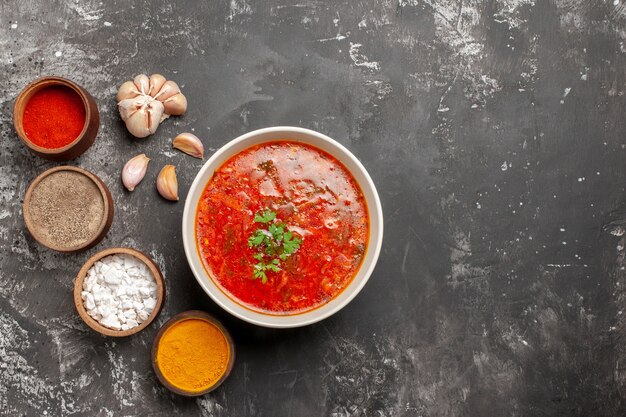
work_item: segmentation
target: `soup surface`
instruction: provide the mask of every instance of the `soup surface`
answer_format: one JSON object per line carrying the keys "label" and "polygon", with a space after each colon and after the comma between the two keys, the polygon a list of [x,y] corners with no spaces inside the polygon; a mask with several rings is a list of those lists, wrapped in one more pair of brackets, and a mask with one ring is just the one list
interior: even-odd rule
{"label": "soup surface", "polygon": [[348,286],[358,270],[366,251],[369,225],[366,203],[358,184],[342,164],[324,151],[298,142],[276,141],[253,146],[232,157],[216,170],[203,191],[196,213],[196,235],[197,247],[209,274],[225,293],[248,308],[271,314],[295,314],[316,308],[332,299]]}

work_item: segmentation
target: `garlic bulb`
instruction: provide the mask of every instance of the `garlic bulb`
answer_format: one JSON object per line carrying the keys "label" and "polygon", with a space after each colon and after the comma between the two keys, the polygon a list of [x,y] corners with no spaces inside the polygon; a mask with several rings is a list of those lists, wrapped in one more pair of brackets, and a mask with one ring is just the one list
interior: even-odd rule
{"label": "garlic bulb", "polygon": [[131,81],[127,81],[120,86],[117,96],[120,115],[130,133],[135,137],[143,138],[155,133],[160,123],[171,115],[183,115],[187,108],[187,100],[175,82],[166,80],[164,76],[157,74],[153,74],[149,77],[144,74],[139,74]]}
{"label": "garlic bulb", "polygon": [[171,165],[165,165],[160,172],[157,178],[156,185],[158,191],[161,196],[166,199],[172,201],[179,201],[178,192],[178,187],[176,174],[175,170],[175,166]]}
{"label": "garlic bulb", "polygon": [[123,168],[121,176],[123,184],[129,191],[133,191],[137,185],[141,182],[145,175],[147,170],[148,164],[150,160],[145,154],[139,154],[128,161]]}
{"label": "garlic bulb", "polygon": [[204,154],[204,148],[202,143],[199,138],[191,133],[182,133],[175,137],[172,143],[172,147],[181,151],[191,156],[202,159]]}

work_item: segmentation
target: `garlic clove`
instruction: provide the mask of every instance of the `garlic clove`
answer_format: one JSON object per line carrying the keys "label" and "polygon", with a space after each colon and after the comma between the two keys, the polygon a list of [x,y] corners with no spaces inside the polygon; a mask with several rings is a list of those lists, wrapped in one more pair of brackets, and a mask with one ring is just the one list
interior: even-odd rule
{"label": "garlic clove", "polygon": [[117,94],[117,101],[119,102],[125,99],[133,98],[140,94],[136,87],[133,81],[125,81],[120,87]]}
{"label": "garlic clove", "polygon": [[171,165],[165,165],[160,172],[157,178],[156,185],[158,191],[161,196],[166,199],[172,201],[179,201],[178,192],[178,186],[176,174],[175,170],[175,166]]}
{"label": "garlic clove", "polygon": [[149,117],[148,112],[144,109],[140,109],[130,115],[126,121],[126,126],[129,132],[134,136],[138,138],[143,138],[148,136],[152,133],[148,127],[149,121]]}
{"label": "garlic clove", "polygon": [[163,85],[161,89],[154,97],[162,102],[174,95],[180,93],[180,89],[174,81],[168,80]]}
{"label": "garlic clove", "polygon": [[166,79],[163,75],[159,74],[152,74],[149,78],[149,92],[150,96],[155,97],[155,96],[161,89],[163,85],[166,81]]}
{"label": "garlic clove", "polygon": [[164,113],[164,107],[162,103],[155,100],[149,103],[145,103],[139,99],[127,99],[120,102],[120,112],[128,130],[134,136],[138,138],[143,138],[155,133],[161,120],[161,118]]}
{"label": "garlic clove", "polygon": [[149,79],[147,75],[143,74],[139,74],[133,80],[135,85],[137,86],[137,90],[141,92],[143,94],[148,94],[149,92]]}
{"label": "garlic clove", "polygon": [[173,148],[177,149],[191,156],[202,159],[204,154],[204,148],[202,143],[199,138],[191,133],[182,133],[175,137],[172,143]]}
{"label": "garlic clove", "polygon": [[162,120],[162,117],[164,113],[164,105],[160,102],[154,99],[148,106],[149,118],[148,123],[148,127],[151,133],[150,134],[155,133],[158,127]]}
{"label": "garlic clove", "polygon": [[123,184],[128,191],[133,191],[137,185],[141,182],[145,175],[147,170],[148,164],[150,160],[145,154],[139,154],[128,161],[123,167],[121,176]]}
{"label": "garlic clove", "polygon": [[165,113],[176,116],[184,114],[187,108],[187,102],[186,98],[182,93],[178,93],[164,100],[163,102],[165,109]]}
{"label": "garlic clove", "polygon": [[128,99],[121,100],[118,104],[119,111],[121,116],[122,120],[126,122],[136,111],[141,108],[142,104],[138,99],[134,98],[126,98]]}

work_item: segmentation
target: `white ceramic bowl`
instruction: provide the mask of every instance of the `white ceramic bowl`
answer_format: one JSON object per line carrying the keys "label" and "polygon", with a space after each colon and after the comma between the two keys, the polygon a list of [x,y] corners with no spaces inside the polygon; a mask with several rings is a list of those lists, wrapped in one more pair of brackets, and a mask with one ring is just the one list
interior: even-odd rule
{"label": "white ceramic bowl", "polygon": [[[272,127],[249,132],[229,142],[212,155],[200,170],[192,184],[185,203],[182,227],[184,248],[190,266],[199,284],[214,301],[228,312],[241,319],[260,326],[279,328],[287,328],[305,326],[322,320],[337,312],[349,303],[365,285],[373,271],[381,249],[383,234],[383,218],[381,204],[374,184],[364,167],[352,153],[338,142],[320,133],[306,129],[294,127]],[[206,271],[196,245],[195,232],[195,223],[196,209],[203,190],[217,168],[234,155],[254,145],[277,140],[290,140],[305,143],[321,149],[332,155],[345,165],[360,185],[368,206],[370,224],[369,241],[365,257],[357,274],[349,285],[336,297],[322,306],[307,312],[290,315],[284,315],[261,313],[247,308],[231,299],[215,284]]]}

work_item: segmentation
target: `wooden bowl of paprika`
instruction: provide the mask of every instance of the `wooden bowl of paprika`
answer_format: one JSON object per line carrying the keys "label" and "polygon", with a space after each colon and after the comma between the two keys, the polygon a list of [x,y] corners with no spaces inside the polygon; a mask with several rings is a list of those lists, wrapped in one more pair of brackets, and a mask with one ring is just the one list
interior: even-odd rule
{"label": "wooden bowl of paprika", "polygon": [[86,90],[74,82],[64,78],[55,76],[47,76],[36,80],[27,85],[18,96],[14,108],[14,127],[19,137],[28,148],[35,154],[43,158],[55,161],[65,161],[76,158],[86,151],[94,143],[99,127],[99,113],[95,100]]}
{"label": "wooden bowl of paprika", "polygon": [[217,319],[205,312],[196,310],[190,310],[176,315],[166,322],[158,332],[154,340],[151,354],[153,368],[160,382],[171,391],[182,396],[193,397],[200,396],[212,391],[222,384],[232,371],[235,358],[235,345],[229,333]]}

